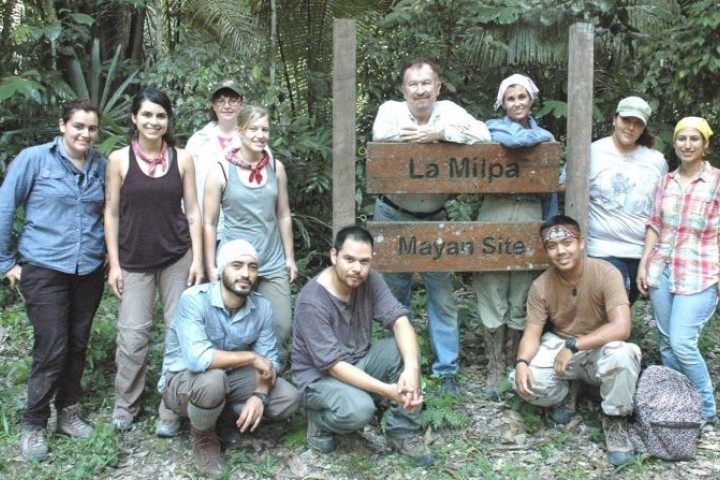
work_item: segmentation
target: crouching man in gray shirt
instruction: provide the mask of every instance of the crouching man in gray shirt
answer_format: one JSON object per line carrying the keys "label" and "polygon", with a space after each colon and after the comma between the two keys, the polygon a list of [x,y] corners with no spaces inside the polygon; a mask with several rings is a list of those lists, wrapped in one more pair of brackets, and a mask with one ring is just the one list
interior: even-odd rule
{"label": "crouching man in gray shirt", "polygon": [[[420,390],[419,352],[414,330],[407,316],[408,310],[397,301],[379,274],[371,269],[373,239],[367,230],[356,226],[348,226],[339,231],[330,254],[332,264],[309,282],[298,295],[295,312],[292,363],[293,378],[303,395],[308,420],[307,439],[309,447],[322,453],[332,452],[336,447],[334,434],[347,434],[360,429],[369,423],[376,411],[375,399],[389,399],[390,407],[386,413],[386,434],[389,444],[398,451],[407,455],[419,466],[430,466],[434,460],[422,437],[419,416],[424,399]],[[372,343],[372,324],[374,319],[393,332],[393,336]]]}
{"label": "crouching man in gray shirt", "polygon": [[[196,466],[202,473],[213,476],[225,476],[227,466],[221,447],[221,440],[226,449],[238,445],[242,432],[254,431],[264,418],[275,420],[288,418],[299,406],[299,398],[295,386],[276,376],[279,366],[270,302],[252,289],[257,280],[258,264],[256,250],[245,239],[225,243],[218,253],[217,262],[220,281],[191,287],[182,294],[177,313],[166,335],[163,368],[158,387],[162,394],[165,406],[177,414],[190,420],[193,444],[193,456]],[[167,437],[176,435],[179,429],[178,420],[160,420],[156,434]]]}

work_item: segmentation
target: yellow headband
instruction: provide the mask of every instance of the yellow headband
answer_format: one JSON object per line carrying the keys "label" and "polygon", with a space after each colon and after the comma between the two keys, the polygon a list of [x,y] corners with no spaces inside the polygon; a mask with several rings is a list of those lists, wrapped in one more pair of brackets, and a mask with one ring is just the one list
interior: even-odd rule
{"label": "yellow headband", "polygon": [[678,132],[686,128],[692,128],[698,130],[702,135],[705,141],[709,141],[710,138],[713,134],[713,132],[707,121],[701,117],[685,117],[678,122],[675,127],[674,131],[673,140],[677,137]]}

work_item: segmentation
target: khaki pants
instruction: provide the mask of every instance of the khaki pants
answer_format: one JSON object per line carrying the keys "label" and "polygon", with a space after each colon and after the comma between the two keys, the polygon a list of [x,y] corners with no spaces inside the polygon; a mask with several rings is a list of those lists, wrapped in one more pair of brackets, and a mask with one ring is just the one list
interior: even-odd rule
{"label": "khaki pants", "polygon": [[[637,345],[621,341],[613,341],[598,349],[578,351],[568,365],[565,376],[558,376],[552,368],[555,358],[564,345],[564,339],[548,331],[542,336],[540,348],[530,362],[530,369],[535,379],[531,386],[534,395],[522,397],[531,404],[546,407],[556,405],[561,402],[569,390],[569,381],[578,379],[595,386],[599,386],[602,399],[601,407],[604,413],[611,416],[622,416],[631,415],[633,408],[633,399],[640,370],[641,352]],[[515,389],[515,371],[510,374],[511,383]]]}
{"label": "khaki pants", "polygon": [[[255,370],[251,367],[245,367],[225,372],[219,368],[196,373],[185,370],[180,372],[167,374],[166,388],[163,393],[163,401],[166,407],[180,416],[188,418],[187,406],[191,401],[194,405],[203,409],[211,409],[218,406],[224,401],[227,408],[231,408],[238,414],[245,402],[252,394],[255,389]],[[287,418],[295,412],[299,406],[300,398],[295,387],[283,378],[277,378],[276,383],[268,394],[269,402],[264,411],[264,417],[273,420],[279,420]]]}
{"label": "khaki pants", "polygon": [[187,279],[192,259],[192,254],[190,248],[184,256],[173,264],[161,270],[139,273],[122,270],[124,287],[122,299],[118,307],[118,325],[116,359],[117,372],[115,386],[115,404],[113,417],[133,418],[138,414],[140,407],[140,398],[145,385],[146,361],[148,349],[156,290],[159,290],[162,303],[165,329],[169,326],[174,316],[181,294],[187,287]]}
{"label": "khaki pants", "polygon": [[[482,323],[486,329],[493,330],[504,325],[516,330],[524,330],[526,318],[526,305],[528,293],[532,283],[540,272],[536,271],[514,271],[512,272],[488,272],[476,273],[473,278],[473,288],[476,294],[478,313]],[[487,222],[501,222],[516,221],[521,222],[540,221],[542,216],[542,209],[539,201],[518,200],[510,197],[493,195],[486,195],[478,216],[478,221]]]}

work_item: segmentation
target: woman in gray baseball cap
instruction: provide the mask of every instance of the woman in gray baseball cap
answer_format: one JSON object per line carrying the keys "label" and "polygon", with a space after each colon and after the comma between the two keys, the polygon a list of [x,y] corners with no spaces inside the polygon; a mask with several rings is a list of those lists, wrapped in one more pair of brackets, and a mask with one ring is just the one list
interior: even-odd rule
{"label": "woman in gray baseball cap", "polygon": [[653,149],[655,138],[648,130],[647,125],[652,111],[650,105],[640,97],[631,96],[623,99],[618,103],[613,118],[611,134],[594,142],[591,147],[590,176],[590,194],[587,247],[588,256],[603,259],[615,265],[622,272],[631,305],[640,294],[634,281],[643,251],[646,224],[650,214],[655,186],[669,168],[663,154]]}
{"label": "woman in gray baseball cap", "polygon": [[[207,175],[212,166],[218,162],[226,163],[225,158],[232,147],[240,142],[237,129],[237,120],[244,103],[244,96],[237,82],[231,79],[227,79],[214,86],[210,95],[211,104],[210,115],[210,121],[201,129],[193,134],[187,142],[186,149],[192,156],[195,166],[197,194],[199,206],[202,212],[204,199],[204,187]],[[222,230],[224,220],[221,213],[218,225],[218,235]]]}

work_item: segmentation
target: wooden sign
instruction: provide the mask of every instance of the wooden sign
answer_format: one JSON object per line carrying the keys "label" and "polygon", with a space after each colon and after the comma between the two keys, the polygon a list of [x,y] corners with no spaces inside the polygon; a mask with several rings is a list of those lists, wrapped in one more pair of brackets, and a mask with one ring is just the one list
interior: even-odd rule
{"label": "wooden sign", "polygon": [[549,265],[539,234],[540,222],[502,223],[462,222],[440,222],[420,221],[416,222],[368,222],[368,227],[374,238],[373,268],[385,272],[478,271],[542,270]]}
{"label": "wooden sign", "polygon": [[472,145],[462,145],[446,143],[421,144],[403,143],[367,143],[367,193],[533,193],[558,191],[558,180],[560,172],[561,143],[544,143],[532,148],[508,149],[496,143],[484,143]]}

